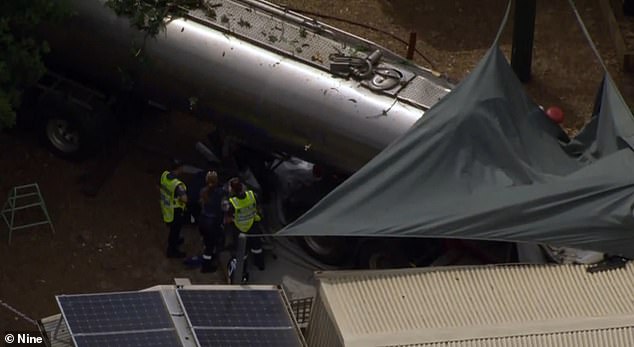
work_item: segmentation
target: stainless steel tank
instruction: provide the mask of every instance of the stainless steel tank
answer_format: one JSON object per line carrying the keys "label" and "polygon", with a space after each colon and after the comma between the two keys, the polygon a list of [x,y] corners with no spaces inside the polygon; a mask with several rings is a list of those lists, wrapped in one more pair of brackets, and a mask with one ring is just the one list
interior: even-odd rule
{"label": "stainless steel tank", "polygon": [[[283,150],[307,160],[332,166],[347,172],[354,172],[411,126],[431,106],[449,91],[451,86],[442,79],[375,44],[266,2],[245,0],[218,0],[213,8],[191,11],[187,16],[170,21],[162,32],[153,39],[130,27],[129,21],[104,5],[105,0],[70,0],[75,14],[67,23],[47,32],[47,37],[53,49],[51,56],[52,65],[61,70],[73,73],[109,88],[118,88],[125,85],[153,100],[174,108],[195,112],[198,116],[211,118],[217,125],[234,131],[253,145],[269,150]],[[144,53],[134,57],[142,45]]]}

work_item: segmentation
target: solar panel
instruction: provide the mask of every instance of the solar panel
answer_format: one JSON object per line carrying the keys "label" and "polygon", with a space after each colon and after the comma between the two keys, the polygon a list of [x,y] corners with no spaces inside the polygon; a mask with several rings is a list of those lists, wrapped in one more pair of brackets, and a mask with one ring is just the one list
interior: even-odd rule
{"label": "solar panel", "polygon": [[68,325],[73,334],[90,333],[117,332],[132,330],[144,330],[173,328],[173,322],[159,291],[149,291],[147,292],[134,292],[103,294],[63,295],[57,297],[61,310]]}
{"label": "solar panel", "polygon": [[110,334],[88,335],[75,336],[75,340],[78,346],[103,347],[182,347],[182,346],[174,329],[170,331],[155,331],[132,333]]}
{"label": "solar panel", "polygon": [[215,346],[272,346],[279,347],[302,346],[297,331],[279,291],[275,290],[210,290],[178,289],[177,294],[196,337],[198,343],[200,347]]}
{"label": "solar panel", "polygon": [[178,294],[193,327],[292,327],[293,325],[280,294],[277,290],[193,290],[179,289]]}
{"label": "solar panel", "polygon": [[76,346],[81,347],[87,346],[104,347],[108,346],[135,347],[163,347],[182,346],[170,315],[160,292],[156,291],[148,291],[146,292],[131,292],[96,294],[64,295],[57,296],[59,306]]}
{"label": "solar panel", "polygon": [[202,347],[212,346],[235,347],[253,346],[270,347],[301,346],[296,331],[292,328],[286,329],[245,329],[241,330],[217,329],[195,329],[195,333],[199,342]]}

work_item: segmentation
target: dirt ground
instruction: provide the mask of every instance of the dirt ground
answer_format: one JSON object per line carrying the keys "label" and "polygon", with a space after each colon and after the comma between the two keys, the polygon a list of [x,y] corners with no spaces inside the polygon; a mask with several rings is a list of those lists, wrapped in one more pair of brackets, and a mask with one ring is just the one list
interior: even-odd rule
{"label": "dirt ground", "polygon": [[[180,261],[166,259],[163,252],[167,232],[161,221],[156,183],[167,156],[195,157],[192,145],[205,134],[209,125],[189,117],[160,115],[147,118],[138,143],[130,147],[113,174],[95,198],[87,197],[80,192],[80,178],[94,167],[95,162],[72,163],[58,159],[42,149],[32,136],[0,134],[0,193],[5,194],[12,186],[37,182],[41,188],[56,230],[54,235],[46,226],[17,231],[10,246],[6,243],[7,231],[0,226],[0,299],[35,319],[58,313],[54,295],[87,292],[137,290],[157,284],[171,283],[174,277],[190,277],[194,283],[218,283],[222,278],[217,274],[203,276],[196,271],[184,269]],[[490,45],[505,10],[506,0],[459,1],[455,0],[351,0],[347,1],[319,0],[287,0],[283,3],[291,7],[360,22],[389,32],[406,40],[411,30],[418,33],[417,48],[432,61],[434,69],[459,79],[467,75]],[[589,115],[601,75],[600,67],[589,48],[566,1],[538,0],[532,80],[527,86],[529,93],[542,105],[559,105],[567,114],[565,126],[572,129],[579,127]],[[634,95],[629,78],[620,72],[604,18],[595,0],[576,0],[577,6],[598,48],[628,100]],[[402,55],[407,49],[403,44],[382,34],[335,20],[324,21],[379,43]],[[32,328],[27,322],[0,305],[0,331]],[[177,142],[168,149],[161,137],[168,127],[177,129]],[[187,250],[191,253],[197,250],[197,231],[186,228]],[[502,38],[502,48],[508,54],[511,49],[512,18]],[[430,66],[420,57],[415,57],[419,65]]]}

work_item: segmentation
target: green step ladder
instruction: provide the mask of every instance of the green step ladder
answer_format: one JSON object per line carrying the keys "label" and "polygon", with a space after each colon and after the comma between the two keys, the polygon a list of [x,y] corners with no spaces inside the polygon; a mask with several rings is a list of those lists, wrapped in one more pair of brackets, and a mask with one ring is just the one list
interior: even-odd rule
{"label": "green step ladder", "polygon": [[[54,235],[55,230],[49,215],[43,198],[41,192],[37,183],[36,183],[12,187],[9,193],[7,200],[4,205],[1,212],[2,217],[9,229],[9,238],[8,242],[10,245],[13,231],[45,224],[49,224],[52,232]],[[40,207],[43,212],[46,219],[26,224],[16,225],[15,217],[16,211],[22,210],[39,207]],[[36,201],[31,197],[37,197]],[[29,199],[25,202],[28,197]]]}

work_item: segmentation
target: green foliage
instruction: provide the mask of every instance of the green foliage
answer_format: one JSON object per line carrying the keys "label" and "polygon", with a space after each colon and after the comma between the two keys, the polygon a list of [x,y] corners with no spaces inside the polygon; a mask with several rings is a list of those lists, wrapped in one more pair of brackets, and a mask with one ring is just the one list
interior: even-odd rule
{"label": "green foliage", "polygon": [[[196,8],[202,8],[209,15],[215,19],[215,11],[212,5],[207,4],[205,0],[108,0],[104,3],[115,12],[119,16],[127,16],[130,20],[131,26],[145,33],[145,37],[143,42],[139,42],[133,41],[133,49],[131,53],[138,63],[143,64],[150,64],[149,60],[145,57],[144,52],[145,42],[148,37],[154,37],[164,30],[168,21],[184,16],[188,10]],[[133,80],[131,72],[120,68],[120,72],[124,83],[129,83]]]}
{"label": "green foliage", "polygon": [[[22,95],[24,90],[36,83],[46,70],[42,59],[49,49],[47,43],[36,36],[34,31],[40,23],[59,20],[68,16],[71,12],[66,0],[0,0],[0,130],[15,125],[15,111],[20,105]],[[118,15],[124,15],[130,17],[133,26],[146,32],[148,36],[154,36],[164,29],[166,20],[183,16],[188,9],[195,8],[213,9],[213,5],[209,5],[203,0],[107,0],[106,5],[113,9]],[[132,53],[142,59],[141,48]]]}
{"label": "green foliage", "polygon": [[166,19],[173,18],[182,17],[188,9],[195,8],[206,8],[204,0],[107,0],[106,5],[113,9],[119,15],[123,15],[129,17],[132,25],[136,28],[146,32],[150,36],[156,35],[165,28]]}
{"label": "green foliage", "polygon": [[0,1],[0,130],[15,125],[15,110],[20,106],[21,98],[24,90],[35,83],[46,71],[41,57],[48,52],[49,48],[46,42],[38,39],[34,33],[35,28],[44,21],[58,20],[70,14],[67,4],[62,0],[30,0],[28,1]]}

